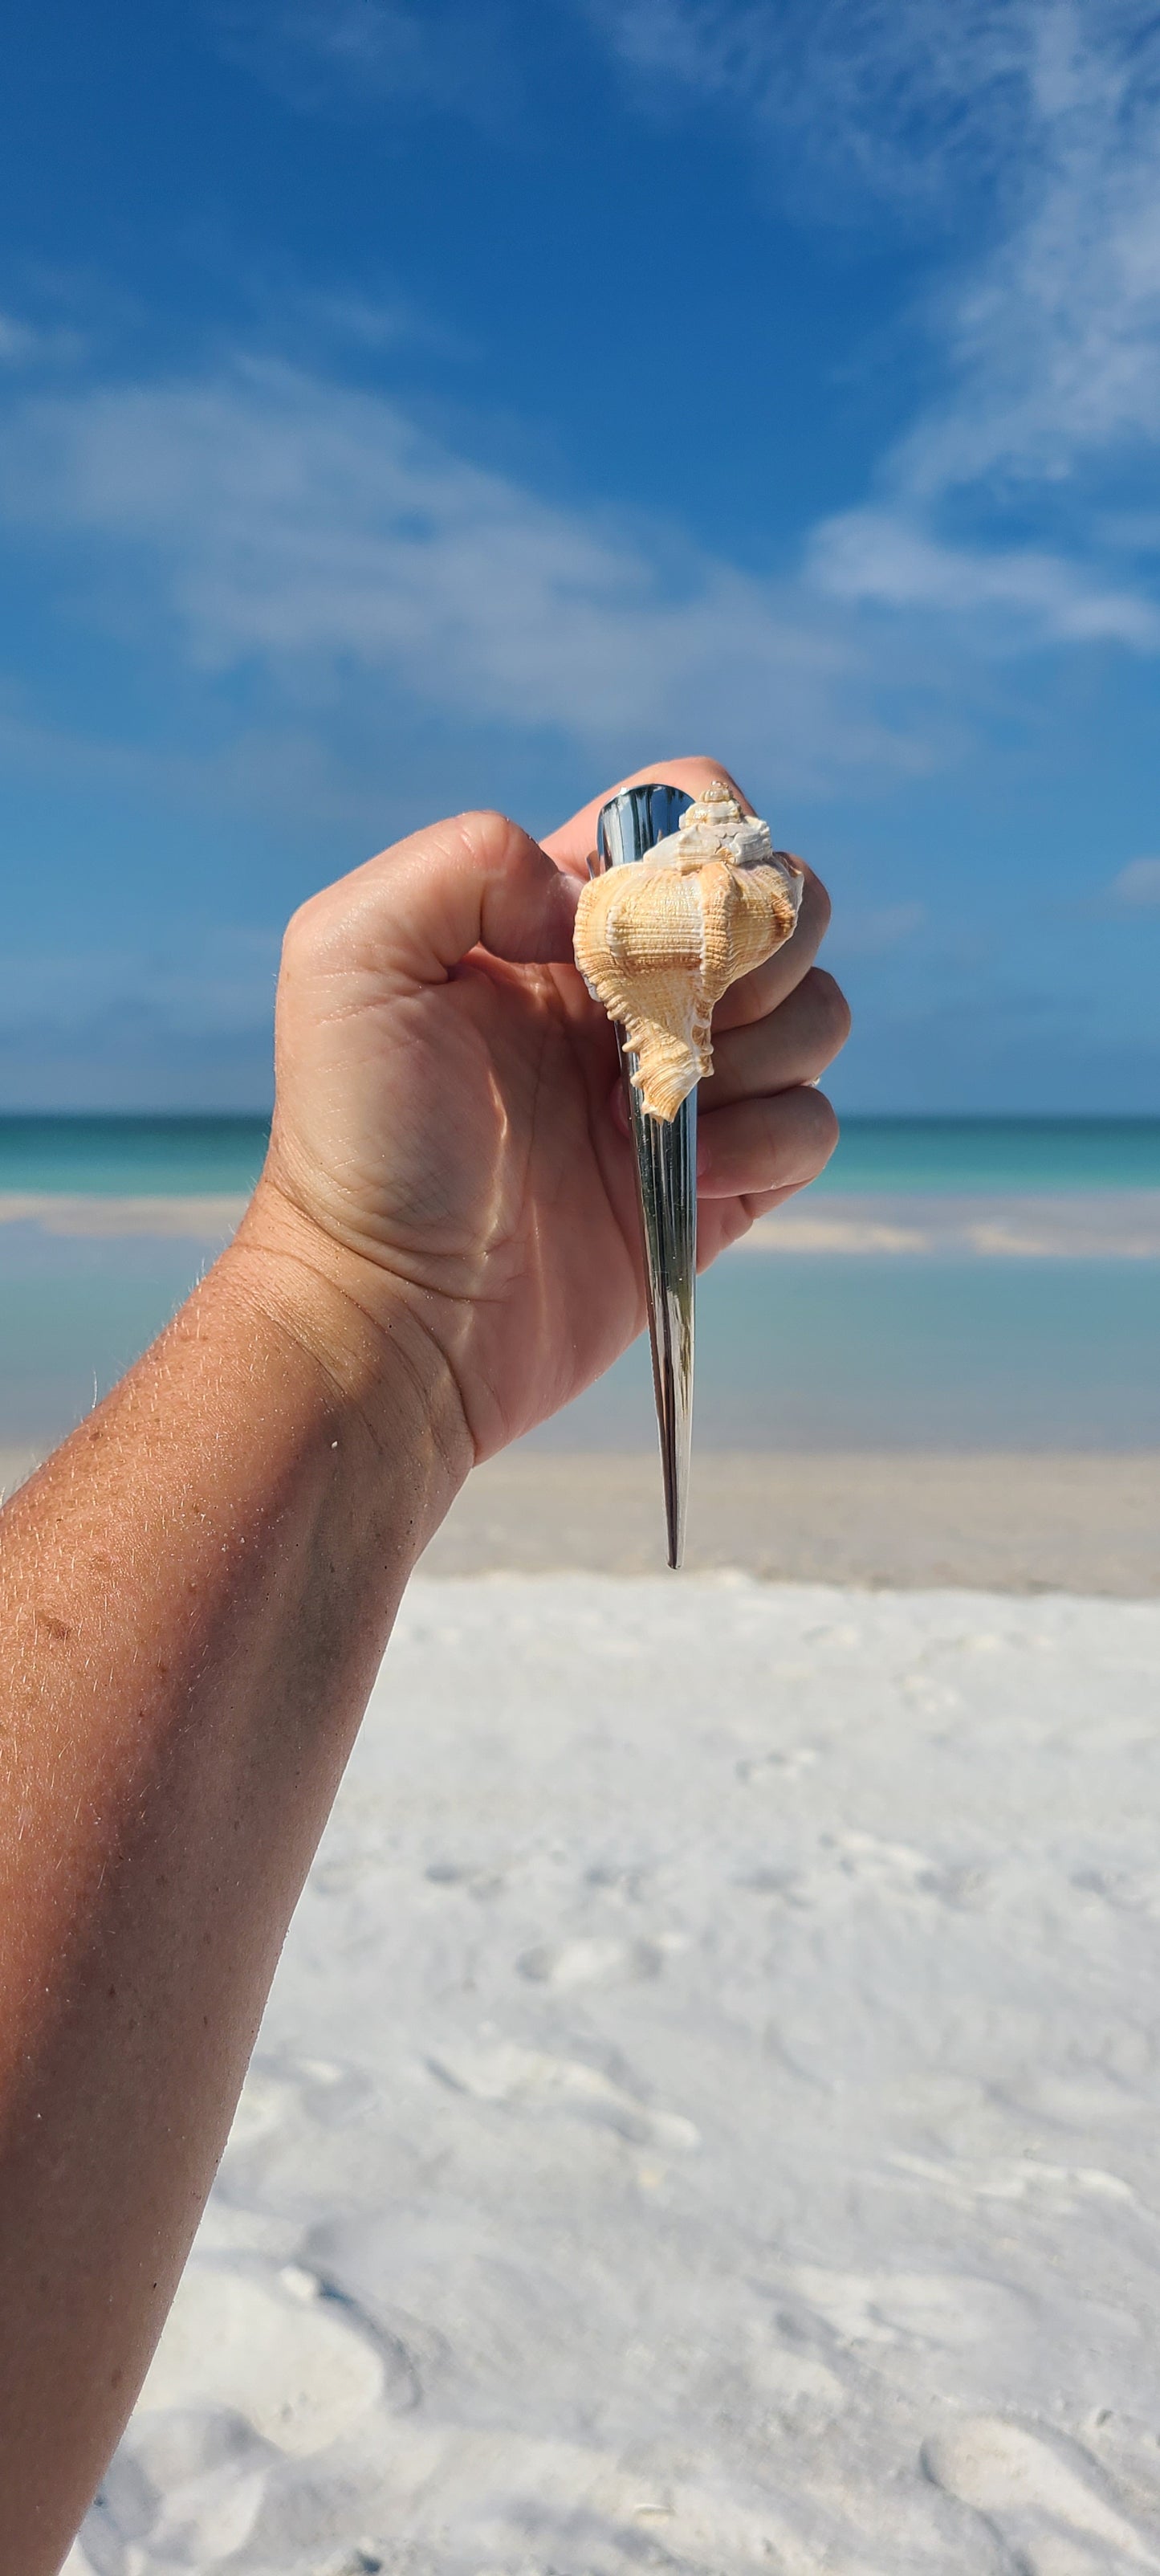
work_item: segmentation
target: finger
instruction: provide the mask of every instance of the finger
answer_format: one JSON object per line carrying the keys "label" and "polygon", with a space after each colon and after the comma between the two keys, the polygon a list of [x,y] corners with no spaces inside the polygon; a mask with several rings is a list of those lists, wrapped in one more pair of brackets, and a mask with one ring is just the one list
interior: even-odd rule
{"label": "finger", "polygon": [[577,887],[527,834],[500,813],[473,811],[431,826],[387,850],[310,901],[291,925],[292,934],[305,926],[313,935],[316,959],[323,962],[331,938],[346,969],[359,949],[381,971],[394,972],[403,986],[441,981],[477,946],[514,963],[571,961]]}
{"label": "finger", "polygon": [[714,1071],[700,1095],[706,1114],[738,1100],[815,1082],[843,1045],[850,1031],[850,1009],[836,980],[824,970],[811,968],[781,1005],[759,1020],[714,1036]]}
{"label": "finger", "polygon": [[756,1221],[792,1199],[807,1183],[805,1179],[767,1190],[744,1194],[732,1199],[708,1199],[701,1204],[698,1227],[698,1269],[703,1270],[711,1266],[723,1251],[742,1239]]}
{"label": "finger", "polygon": [[787,1186],[743,1195],[738,1203],[750,1223],[772,1212],[785,1203],[809,1183],[797,1182]]}
{"label": "finger", "polygon": [[727,782],[745,813],[752,813],[754,809],[725,766],[702,755],[650,764],[605,790],[558,829],[546,836],[542,845],[562,869],[583,879],[588,875],[588,860],[595,852],[598,817],[604,804],[626,787],[644,783],[670,784],[697,798],[715,779]]}
{"label": "finger", "polygon": [[707,1115],[698,1123],[698,1195],[707,1199],[729,1198],[797,1186],[815,1178],[830,1157],[838,1140],[838,1121],[827,1098],[811,1087],[799,1087],[741,1102]]}
{"label": "finger", "polygon": [[810,970],[830,919],[831,905],[824,884],[801,860],[805,881],[797,924],[791,938],[770,958],[731,987],[714,1014],[714,1032],[727,1030],[761,1019],[780,1005]]}

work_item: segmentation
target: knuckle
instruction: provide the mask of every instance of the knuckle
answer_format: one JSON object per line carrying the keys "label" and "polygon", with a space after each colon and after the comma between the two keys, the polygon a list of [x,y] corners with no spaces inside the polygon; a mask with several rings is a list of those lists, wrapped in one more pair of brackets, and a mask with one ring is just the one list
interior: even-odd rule
{"label": "knuckle", "polygon": [[282,964],[292,968],[301,962],[305,954],[314,946],[319,930],[321,898],[316,894],[304,901],[291,916],[284,930],[282,944]]}
{"label": "knuckle", "polygon": [[808,922],[812,938],[818,943],[824,937],[832,916],[832,903],[824,882],[807,863],[798,861],[805,868],[806,880],[802,911]]}
{"label": "knuckle", "polygon": [[307,898],[292,915],[283,934],[281,957],[281,977],[287,984],[302,983],[342,961],[357,923],[358,903],[349,879],[342,879]]}
{"label": "knuckle", "polygon": [[[745,802],[744,793],[727,762],[704,753],[690,754],[652,764],[651,775],[662,779],[667,778],[697,795],[714,780],[721,779],[729,783]],[[641,772],[641,777],[651,773]]]}
{"label": "knuckle", "polygon": [[511,828],[509,820],[499,809],[467,809],[457,818],[459,830],[468,838],[487,837],[500,832],[506,832]]}
{"label": "knuckle", "polygon": [[836,1053],[846,1042],[852,1025],[852,1016],[848,1001],[840,985],[828,970],[813,967],[809,977],[812,1001],[818,1021],[820,1036],[830,1052]]}
{"label": "knuckle", "polygon": [[840,1130],[839,1120],[831,1102],[825,1094],[811,1089],[808,1095],[814,1104],[812,1121],[816,1146],[815,1176],[831,1157],[839,1140]]}
{"label": "knuckle", "polygon": [[498,809],[468,809],[455,817],[452,827],[455,850],[473,865],[501,862],[510,856],[517,837],[511,819]]}

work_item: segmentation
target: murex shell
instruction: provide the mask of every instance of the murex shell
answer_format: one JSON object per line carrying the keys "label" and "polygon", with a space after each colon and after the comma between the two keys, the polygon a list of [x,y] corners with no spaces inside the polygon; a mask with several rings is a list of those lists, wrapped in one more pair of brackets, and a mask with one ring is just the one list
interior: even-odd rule
{"label": "murex shell", "polygon": [[678,831],[657,843],[642,861],[609,870],[589,882],[580,894],[573,953],[589,990],[623,1031],[623,1043],[636,1060],[630,1076],[648,1115],[669,1123],[685,1098],[712,1067],[711,1020],[713,1008],[732,983],[768,958],[794,932],[801,896],[803,873],[785,854],[773,852],[767,823],[744,815],[726,783],[714,782],[684,814]]}

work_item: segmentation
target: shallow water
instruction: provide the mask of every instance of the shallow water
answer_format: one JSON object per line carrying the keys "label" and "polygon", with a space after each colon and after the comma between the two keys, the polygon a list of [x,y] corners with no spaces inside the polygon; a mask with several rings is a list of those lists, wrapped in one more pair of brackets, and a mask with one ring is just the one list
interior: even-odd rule
{"label": "shallow water", "polygon": [[[702,1446],[725,1448],[1080,1448],[1126,1450],[1160,1449],[1160,1299],[1155,1262],[795,1256],[737,1252],[701,1281],[696,1432]],[[211,1241],[54,1236],[31,1224],[0,1227],[0,1445],[56,1439],[91,1406],[171,1314],[216,1248]],[[537,1446],[617,1449],[650,1448],[654,1438],[648,1352],[638,1344],[601,1384],[534,1436]]]}
{"label": "shallow water", "polygon": [[[1152,1449],[1160,1447],[1160,1301],[1156,1264],[1120,1262],[795,1257],[736,1253],[703,1278],[699,1290],[696,1437],[705,1447],[769,1449]],[[651,1440],[651,1382],[646,1354],[639,1346],[582,1399],[535,1436],[537,1445],[631,1449]]]}
{"label": "shallow water", "polygon": [[[824,1189],[946,1192],[1160,1187],[1160,1119],[908,1118],[845,1118],[838,1150],[819,1186]],[[268,1129],[265,1119],[253,1117],[8,1116],[0,1116],[0,1192],[48,1191],[146,1195],[249,1190],[261,1166]]]}
{"label": "shallow water", "polygon": [[[795,1226],[815,1208],[830,1232],[791,1257],[751,1250],[731,1257],[701,1283],[696,1434],[703,1447],[1143,1450],[1160,1446],[1160,1232],[1160,1120],[851,1119],[828,1174],[794,1209]],[[230,1212],[197,1201],[246,1191],[261,1165],[267,1130],[261,1118],[0,1118],[0,1214],[16,1215],[13,1193],[55,1193],[62,1202],[54,1221],[0,1223],[0,1444],[47,1443],[75,1423],[163,1324],[219,1246]],[[638,1347],[599,1386],[535,1436],[536,1446],[650,1449],[654,1438],[648,1353]],[[115,1227],[134,1218],[111,1202],[170,1198],[185,1233],[88,1234],[86,1214]],[[1020,1259],[1020,1210],[1050,1258]],[[1005,1224],[971,1231],[970,1208],[993,1216],[1001,1199]],[[1144,1258],[1103,1258],[1134,1243]],[[906,1249],[871,1251],[878,1236]],[[866,1222],[880,1208],[890,1228]]]}

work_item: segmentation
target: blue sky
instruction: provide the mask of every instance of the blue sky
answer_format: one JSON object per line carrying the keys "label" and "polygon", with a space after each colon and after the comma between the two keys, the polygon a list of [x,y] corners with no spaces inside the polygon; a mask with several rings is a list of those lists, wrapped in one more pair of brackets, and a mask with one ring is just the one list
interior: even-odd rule
{"label": "blue sky", "polygon": [[303,893],[436,812],[494,802],[539,830],[638,761],[703,747],[731,762],[782,840],[819,864],[836,897],[832,961],[851,989],[858,1025],[833,1087],[846,1109],[1160,1109],[1160,492],[1160,20],[1131,0],[422,0],[120,0],[116,10],[44,0],[11,24],[0,112],[0,717],[4,958],[0,986],[0,1106],[262,1106],[268,1097],[269,1015],[280,925]]}

